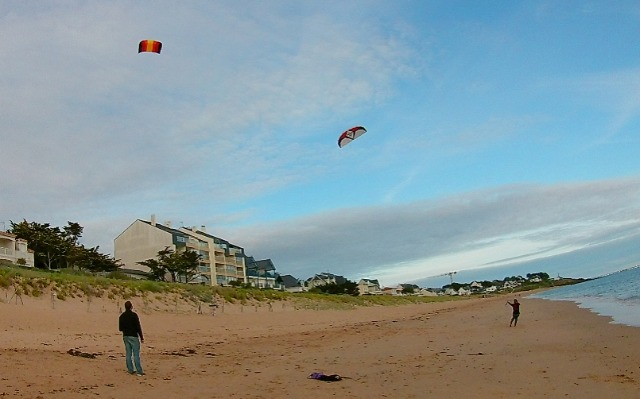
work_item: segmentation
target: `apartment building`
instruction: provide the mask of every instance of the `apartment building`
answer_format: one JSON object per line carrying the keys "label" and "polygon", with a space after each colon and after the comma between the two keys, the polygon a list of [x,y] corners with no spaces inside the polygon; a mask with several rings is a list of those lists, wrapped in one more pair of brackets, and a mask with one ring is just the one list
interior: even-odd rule
{"label": "apartment building", "polygon": [[4,260],[27,267],[34,267],[34,252],[28,249],[27,241],[18,238],[13,234],[2,231],[0,231],[0,260]]}
{"label": "apartment building", "polygon": [[201,263],[199,267],[199,272],[203,278],[208,279],[211,285],[228,285],[232,282],[237,281],[247,284],[244,249],[218,237],[209,234],[205,231],[205,227],[201,226],[200,230],[195,227],[181,227],[179,231],[189,236],[189,242],[197,243],[198,247],[197,251],[201,256]]}
{"label": "apartment building", "polygon": [[153,214],[150,221],[138,219],[129,226],[119,235],[114,239],[114,257],[122,263],[125,269],[137,270],[148,272],[148,267],[136,263],[150,259],[155,259],[159,251],[168,248],[176,252],[191,250],[200,255],[200,263],[195,278],[189,283],[202,283],[212,285],[228,285],[235,280],[246,284],[245,257],[243,248],[232,244],[225,240],[206,233],[205,228],[187,227],[173,228],[169,222],[158,224]]}

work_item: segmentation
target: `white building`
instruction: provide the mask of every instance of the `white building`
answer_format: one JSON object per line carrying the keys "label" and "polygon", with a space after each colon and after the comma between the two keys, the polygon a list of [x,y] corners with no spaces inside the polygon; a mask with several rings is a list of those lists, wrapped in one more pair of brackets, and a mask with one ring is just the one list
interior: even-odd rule
{"label": "white building", "polygon": [[13,234],[1,231],[0,232],[0,260],[4,260],[26,267],[34,267],[34,252],[28,249],[28,245],[26,240],[20,239]]}
{"label": "white building", "polygon": [[182,227],[178,229],[172,228],[169,222],[162,224],[156,222],[155,216],[152,216],[150,221],[136,220],[119,235],[114,241],[114,256],[123,264],[126,269],[138,270],[148,272],[148,268],[137,263],[150,259],[156,259],[158,252],[168,248],[176,252],[193,251],[201,255],[196,277],[198,282],[210,285],[227,285],[235,281],[246,283],[245,256],[243,248],[232,244],[225,240],[206,233],[204,226],[199,229],[195,227]]}
{"label": "white building", "polygon": [[377,279],[359,279],[358,285],[359,295],[382,295],[383,293],[381,289],[380,285]]}

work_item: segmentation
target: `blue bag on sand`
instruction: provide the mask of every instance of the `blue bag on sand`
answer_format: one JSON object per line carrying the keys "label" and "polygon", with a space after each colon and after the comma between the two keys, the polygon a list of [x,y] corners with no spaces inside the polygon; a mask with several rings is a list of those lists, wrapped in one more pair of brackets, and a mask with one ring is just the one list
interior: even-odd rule
{"label": "blue bag on sand", "polygon": [[322,373],[318,372],[315,372],[310,374],[308,378],[313,379],[315,379],[325,381],[339,381],[342,379],[339,375],[335,374],[330,375],[326,375]]}

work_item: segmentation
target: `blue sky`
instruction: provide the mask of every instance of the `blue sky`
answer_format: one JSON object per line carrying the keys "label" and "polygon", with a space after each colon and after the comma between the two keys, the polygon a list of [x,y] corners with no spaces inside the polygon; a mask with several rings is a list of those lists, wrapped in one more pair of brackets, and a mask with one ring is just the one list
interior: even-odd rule
{"label": "blue sky", "polygon": [[[456,270],[458,279],[488,279],[532,272],[591,277],[640,263],[640,161],[640,47],[637,40],[640,6],[636,1],[530,1],[524,2],[426,1],[244,1],[240,2],[86,1],[3,1],[0,5],[0,152],[2,175],[0,197],[0,228],[23,219],[61,226],[72,220],[85,227],[83,243],[113,254],[113,239],[136,219],[170,221],[175,226],[206,226],[208,232],[240,245],[256,258],[272,258],[279,272],[305,278],[326,270],[352,279],[377,278],[385,285],[416,281],[439,285],[429,277]],[[338,134],[355,125],[365,126],[369,132],[343,149],[337,147]],[[163,41],[162,54],[137,54],[137,43],[144,38]]]}

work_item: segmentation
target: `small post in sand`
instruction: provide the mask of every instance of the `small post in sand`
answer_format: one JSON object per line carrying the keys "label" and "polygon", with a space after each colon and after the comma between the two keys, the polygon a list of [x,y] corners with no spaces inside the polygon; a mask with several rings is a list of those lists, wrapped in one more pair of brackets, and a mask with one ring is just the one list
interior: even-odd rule
{"label": "small post in sand", "polygon": [[55,305],[57,297],[57,294],[55,289],[52,289],[51,292],[51,301],[52,309],[55,309]]}
{"label": "small post in sand", "polygon": [[9,300],[9,304],[14,297],[16,298],[16,306],[19,298],[22,305],[24,305],[22,297],[22,288],[19,286],[14,284],[14,293],[10,299]]}

